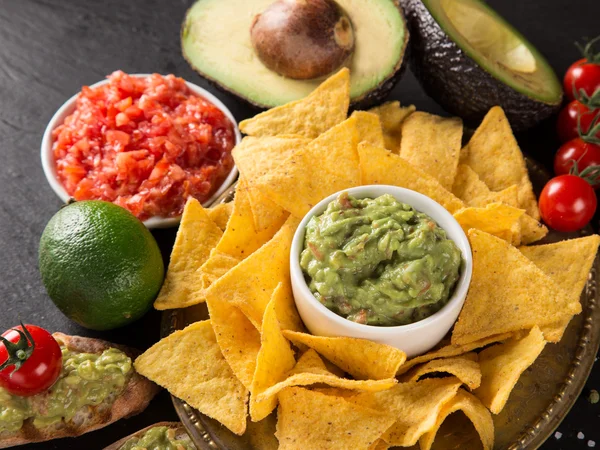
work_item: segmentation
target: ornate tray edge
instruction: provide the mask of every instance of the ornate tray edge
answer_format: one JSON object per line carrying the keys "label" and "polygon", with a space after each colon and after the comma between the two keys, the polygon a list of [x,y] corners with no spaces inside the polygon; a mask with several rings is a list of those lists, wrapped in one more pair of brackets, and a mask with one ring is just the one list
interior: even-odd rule
{"label": "ornate tray edge", "polygon": [[537,420],[526,428],[517,439],[517,441],[506,450],[531,450],[539,448],[552,434],[571,410],[582,391],[592,370],[596,355],[600,347],[600,325],[594,326],[595,319],[596,324],[600,324],[600,311],[598,307],[598,299],[597,282],[600,263],[600,255],[597,255],[589,275],[586,288],[587,303],[582,313],[584,317],[584,322],[574,358],[571,362],[570,369],[565,380],[561,386],[559,391]]}

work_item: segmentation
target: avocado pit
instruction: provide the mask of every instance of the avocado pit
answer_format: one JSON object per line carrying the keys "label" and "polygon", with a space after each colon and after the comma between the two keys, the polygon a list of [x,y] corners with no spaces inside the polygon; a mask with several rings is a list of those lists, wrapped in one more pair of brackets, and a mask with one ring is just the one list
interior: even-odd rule
{"label": "avocado pit", "polygon": [[251,41],[256,54],[266,67],[285,77],[293,79],[311,79],[326,76],[342,66],[353,53],[355,43],[353,26],[346,12],[334,0],[277,0],[261,13],[255,16],[250,29]]}

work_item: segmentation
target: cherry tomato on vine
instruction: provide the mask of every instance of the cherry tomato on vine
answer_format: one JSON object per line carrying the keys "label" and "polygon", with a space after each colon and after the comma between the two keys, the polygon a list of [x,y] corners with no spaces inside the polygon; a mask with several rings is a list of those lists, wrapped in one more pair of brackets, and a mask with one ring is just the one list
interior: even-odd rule
{"label": "cherry tomato on vine", "polygon": [[[578,169],[582,171],[591,166],[600,166],[600,145],[590,143],[579,137],[578,137],[567,142],[561,146],[555,156],[554,163],[554,171],[556,175],[562,175],[569,174],[576,160]],[[595,189],[600,186],[597,182],[594,186]]]}
{"label": "cherry tomato on vine", "polygon": [[[562,109],[558,117],[557,124],[557,130],[560,141],[564,143],[579,136],[578,125],[578,119],[581,127],[581,131],[584,135],[588,133],[591,125],[597,115],[600,115],[600,109],[592,109],[586,105],[577,100],[574,100]],[[599,129],[595,136],[600,140],[600,131]]]}
{"label": "cherry tomato on vine", "polygon": [[563,87],[566,95],[569,100],[573,101],[582,90],[585,95],[591,97],[596,90],[600,88],[600,54],[594,54],[594,44],[600,40],[600,35],[594,39],[588,42],[583,46],[578,45],[584,57],[573,63],[567,70],[563,82]]}
{"label": "cherry tomato on vine", "polygon": [[50,333],[43,328],[33,325],[21,325],[3,333],[0,339],[0,386],[12,394],[20,396],[30,396],[41,392],[52,386],[60,374],[62,367],[62,353],[59,345]]}
{"label": "cherry tomato on vine", "polygon": [[594,215],[597,205],[597,201],[595,193],[591,185],[585,179],[575,175],[561,175],[550,180],[543,189],[539,201],[539,205],[541,217],[548,226],[558,231],[565,232],[575,231],[582,228],[587,225]]}
{"label": "cherry tomato on vine", "polygon": [[563,84],[566,96],[571,100],[575,100],[574,89],[577,93],[583,90],[588,96],[592,96],[595,91],[600,88],[600,65],[596,63],[590,63],[586,58],[579,60],[571,65],[568,69],[565,75]]}

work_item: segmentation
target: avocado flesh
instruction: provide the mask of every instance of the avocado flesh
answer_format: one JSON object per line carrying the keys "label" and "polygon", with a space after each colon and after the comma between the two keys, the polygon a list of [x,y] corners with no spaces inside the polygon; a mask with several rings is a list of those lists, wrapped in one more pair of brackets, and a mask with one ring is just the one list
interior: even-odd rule
{"label": "avocado flesh", "polygon": [[502,107],[515,130],[524,130],[538,123],[558,109],[562,100],[562,88],[555,74],[542,55],[518,32],[484,3],[477,0],[403,0],[402,4],[404,8],[411,35],[411,69],[427,93],[449,112],[459,116],[470,126],[477,126],[490,108],[497,105]]}
{"label": "avocado flesh", "polygon": [[481,5],[468,2],[441,0],[440,4],[448,19],[460,35],[464,37],[466,44],[472,47],[492,64],[496,64],[498,69],[503,72],[506,68],[511,71],[527,73],[532,73],[536,71],[536,63],[535,59],[529,50],[513,32],[510,28],[505,27],[483,9]]}
{"label": "avocado flesh", "polygon": [[442,29],[449,34],[462,50],[482,67],[506,84],[520,92],[547,103],[561,102],[562,90],[554,72],[540,53],[521,35],[509,24],[486,5],[476,0],[423,0]]}
{"label": "avocado flesh", "polygon": [[[255,54],[250,38],[250,28],[253,18],[269,6],[274,0],[198,0],[188,11],[182,30],[182,49],[187,60],[200,74],[214,82],[219,86],[260,107],[272,107],[305,97],[322,82],[323,78],[311,80],[295,80],[284,77],[266,68]],[[351,97],[354,102],[361,101],[380,89],[390,90],[393,85],[390,81],[400,70],[408,37],[404,19],[398,6],[393,0],[337,0],[348,14],[353,24],[355,33],[355,50],[347,65],[351,71]]]}

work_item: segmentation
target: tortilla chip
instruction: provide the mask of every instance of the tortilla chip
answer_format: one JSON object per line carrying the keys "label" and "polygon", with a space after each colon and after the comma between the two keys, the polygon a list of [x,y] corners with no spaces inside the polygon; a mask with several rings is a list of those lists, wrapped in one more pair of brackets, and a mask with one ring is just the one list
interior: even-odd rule
{"label": "tortilla chip", "polygon": [[358,134],[358,141],[361,142],[365,141],[372,145],[384,148],[384,139],[381,124],[378,116],[374,113],[363,111],[355,111],[351,116],[357,118],[356,123]]}
{"label": "tortilla chip", "polygon": [[548,228],[538,221],[532,217],[525,213],[520,219],[520,228],[521,238],[520,240],[522,245],[526,245],[540,240],[544,238],[548,233]]}
{"label": "tortilla chip", "polygon": [[366,143],[360,143],[358,149],[360,158],[361,178],[363,185],[376,184],[392,185],[414,190],[430,197],[439,203],[452,213],[464,207],[464,203],[448,191],[434,178],[409,163],[400,157],[384,149],[372,146]]}
{"label": "tortilla chip", "polygon": [[570,323],[573,316],[569,316],[571,317],[561,319],[561,320],[549,325],[543,326],[541,329],[543,333],[545,338],[548,342],[557,343],[561,340],[567,328]]}
{"label": "tortilla chip", "polygon": [[469,166],[465,164],[460,164],[457,166],[457,170],[452,189],[452,193],[469,205],[474,198],[487,195],[491,192],[487,186]]}
{"label": "tortilla chip", "polygon": [[480,386],[481,382],[481,371],[477,359],[476,353],[468,353],[458,357],[433,360],[417,368],[404,376],[401,381],[417,381],[423,376],[433,373],[448,373],[455,376],[472,390]]}
{"label": "tortilla chip", "polygon": [[275,301],[275,305],[277,317],[283,330],[304,331],[305,328],[297,310],[291,287],[290,280],[286,278],[278,284],[272,294],[271,301]]}
{"label": "tortilla chip", "polygon": [[461,154],[461,162],[470,166],[492,191],[500,191],[515,184],[519,186],[519,207],[526,210],[529,215],[538,220],[540,217],[536,199],[528,174],[524,157],[513,134],[509,123],[501,107],[496,106],[491,108]]}
{"label": "tortilla chip", "polygon": [[322,394],[334,397],[339,397],[348,399],[358,395],[358,392],[356,391],[345,389],[334,387],[311,387],[311,391],[322,393]]}
{"label": "tortilla chip", "polygon": [[478,208],[470,207],[462,209],[455,213],[454,217],[466,233],[473,228],[481,230],[500,238],[510,243],[520,240],[520,234],[519,219],[524,214],[524,210],[514,208],[510,206],[499,203],[492,203],[483,208]]}
{"label": "tortilla chip", "polygon": [[301,344],[306,349],[292,370],[288,374],[288,376],[294,375],[298,373],[314,373],[322,375],[335,375],[340,378],[344,378],[346,374],[344,371],[334,364],[326,360],[322,360],[318,353],[311,348]]}
{"label": "tortilla chip", "polygon": [[211,322],[220,348],[223,355],[235,375],[247,389],[251,388],[253,378],[256,366],[256,360],[260,349],[261,339],[259,332],[240,309],[230,304],[224,299],[206,299]]}
{"label": "tortilla chip", "polygon": [[331,375],[331,371],[327,367],[324,362],[315,350],[308,348],[301,356],[298,361],[288,375],[291,376],[297,374],[305,374],[309,373],[312,374]]}
{"label": "tortilla chip", "polygon": [[253,185],[249,185],[247,189],[254,222],[254,226],[257,231],[261,231],[269,228],[272,223],[281,223],[286,220],[286,219],[289,214],[286,210],[273,201],[266,195]]}
{"label": "tortilla chip", "polygon": [[[518,209],[519,203],[518,196],[519,190],[517,185],[513,185],[499,192],[492,192],[487,186],[471,168],[465,164],[459,164],[458,168],[452,189],[452,193],[465,202],[467,205],[478,208],[482,208],[493,203],[502,203]],[[524,213],[519,220],[519,224],[513,227],[512,232],[514,242],[520,241],[525,214]],[[526,225],[530,224],[527,221]]]}
{"label": "tortilla chip", "polygon": [[257,329],[261,328],[262,319],[267,305],[271,299],[273,293],[280,281],[289,279],[289,253],[293,236],[299,221],[291,216],[273,238],[250,256],[241,262],[211,285],[205,294],[207,300],[215,302],[225,299],[231,304],[240,308]]}
{"label": "tortilla chip", "polygon": [[483,446],[483,450],[492,450],[494,443],[494,425],[492,417],[490,413],[476,397],[462,389],[459,389],[455,397],[445,404],[441,410],[436,421],[434,428],[425,433],[419,440],[420,450],[430,450],[434,441],[436,435],[442,424],[449,415],[457,411],[462,411],[473,424],[481,440]]}
{"label": "tortilla chip", "polygon": [[281,382],[264,391],[258,399],[268,399],[276,396],[279,392],[288,387],[313,385],[317,384],[322,385],[327,385],[341,389],[354,391],[377,392],[389,389],[397,383],[394,378],[382,380],[356,380],[344,378],[331,374],[300,373],[292,375]]}
{"label": "tortilla chip", "polygon": [[246,180],[242,175],[238,181],[233,204],[233,211],[224,233],[216,248],[222,253],[226,253],[241,260],[247,257],[269,240],[282,225],[285,220],[285,216],[270,224],[267,228],[260,230],[256,230],[254,223],[254,218],[250,204]]}
{"label": "tortilla chip", "polygon": [[303,99],[270,109],[251,118],[240,122],[239,127],[244,134],[254,136],[271,136],[281,134],[295,134],[310,138],[315,138],[337,124],[341,122],[346,118],[350,99],[350,73],[347,68],[343,68],[335,74],[331,76],[320,85],[310,94]]}
{"label": "tortilla chip", "polygon": [[382,126],[384,136],[385,148],[386,148],[396,154],[399,154],[402,134],[402,124],[406,118],[410,116],[416,109],[414,105],[411,105],[407,107],[401,107],[399,101],[391,101],[371,109],[368,111],[378,115]]}
{"label": "tortilla chip", "polygon": [[391,446],[385,441],[386,440],[380,439],[370,446],[368,450],[388,450]]}
{"label": "tortilla chip", "polygon": [[503,409],[513,389],[522,373],[535,361],[545,347],[546,342],[540,329],[536,325],[525,338],[518,339],[514,338],[506,342],[482,351],[479,355],[479,361],[482,373],[482,379],[481,386],[473,392],[492,413],[497,414]]}
{"label": "tortilla chip", "polygon": [[453,345],[449,343],[445,345],[440,345],[440,347],[432,350],[424,355],[418,356],[407,361],[401,366],[397,372],[397,375],[402,375],[415,366],[422,363],[442,358],[448,358],[462,355],[473,350],[484,347],[493,343],[500,342],[510,338],[514,334],[510,333],[503,333],[505,334],[496,335],[466,344],[462,345]]}
{"label": "tortilla chip", "polygon": [[342,450],[367,448],[380,438],[387,428],[394,423],[394,418],[374,410],[350,403],[342,398],[338,398],[301,388],[294,387],[283,390],[279,395],[278,421],[276,435],[280,444],[280,450],[305,450],[308,442],[313,449]]}
{"label": "tortilla chip", "polygon": [[212,207],[207,209],[206,211],[210,219],[223,231],[225,230],[230,217],[233,211],[233,202],[228,202],[226,203],[221,203]]}
{"label": "tortilla chip", "polygon": [[479,196],[473,199],[469,202],[469,206],[482,207],[487,205],[491,203],[501,203],[520,209],[518,201],[518,188],[517,184],[498,192],[491,191],[486,195]]}
{"label": "tortilla chip", "polygon": [[217,280],[234,267],[240,262],[240,259],[214,249],[213,248],[208,259],[200,268],[200,275],[202,291],[202,295],[205,295],[206,290]]}
{"label": "tortilla chip", "polygon": [[415,112],[406,119],[402,126],[402,139],[400,147],[400,156],[414,166],[418,167],[436,179],[446,190],[451,190],[455,178],[460,155],[463,127],[461,119],[455,117],[451,118],[446,118],[422,112]]}
{"label": "tortilla chip", "polygon": [[247,423],[247,430],[244,436],[248,438],[251,449],[266,450],[278,450],[279,446],[279,442],[275,436],[277,419],[276,418],[276,414],[273,414],[259,422],[252,422],[250,419]]}
{"label": "tortilla chip", "polygon": [[314,140],[308,145],[295,153],[277,168],[260,178],[255,184],[258,189],[262,191],[272,200],[296,217],[301,218],[319,201],[331,194],[360,184],[360,174],[356,149],[358,137],[356,125],[356,117],[351,117]]}
{"label": "tortilla chip", "polygon": [[595,259],[600,242],[600,236],[595,235],[562,241],[556,243],[518,248],[522,253],[549,276],[559,285],[569,289],[574,297],[579,298],[587,282],[589,273]]}
{"label": "tortilla chip", "polygon": [[[348,374],[343,370],[328,360],[326,359],[323,361],[328,371],[341,378],[347,378]],[[303,346],[306,348],[312,350],[306,346]],[[300,345],[302,346],[302,344],[296,344],[297,346]]]}
{"label": "tortilla chip", "polygon": [[[572,298],[579,300],[587,282],[590,271],[594,262],[600,241],[600,236],[594,235],[550,244],[518,248],[521,252],[560,286],[567,291]],[[559,342],[572,317],[567,317],[554,325],[542,328],[545,339],[551,342]]]}
{"label": "tortilla chip", "polygon": [[468,234],[473,252],[473,275],[468,294],[452,335],[452,343],[456,345],[464,344],[497,334],[529,329],[537,325],[541,327],[570,316],[578,311],[580,307],[578,303],[569,298],[555,282],[520,252],[505,241],[479,230],[471,229]]}
{"label": "tortilla chip", "polygon": [[383,380],[354,380],[340,377],[330,372],[314,349],[308,349],[302,356],[296,365],[284,380],[263,391],[263,393],[257,396],[257,401],[267,401],[271,398],[275,399],[278,393],[287,387],[298,386],[304,386],[318,384],[325,384],[329,386],[334,387],[351,390],[357,390],[373,392],[389,389],[397,383],[394,377]]}
{"label": "tortilla chip", "polygon": [[385,433],[382,438],[392,446],[399,446],[408,447],[416,444],[419,438],[434,427],[436,420],[444,404],[453,398],[461,385],[461,381],[453,377],[447,378],[436,378],[426,379],[418,382],[400,383],[387,391],[375,392],[364,392],[348,398],[347,401],[378,411],[382,411],[395,419],[395,423]]}
{"label": "tortilla chip", "polygon": [[285,220],[286,211],[270,199],[251,183],[279,166],[295,152],[308,144],[310,139],[302,137],[291,137],[285,136],[246,137],[234,149],[232,153],[237,166],[244,178],[249,181],[246,187],[254,222],[254,227],[258,231],[268,228],[271,224]]}
{"label": "tortilla chip", "polygon": [[233,149],[232,153],[236,166],[240,172],[246,179],[251,181],[264,175],[279,166],[295,152],[307,145],[312,140],[302,137],[291,137],[273,136],[255,137],[247,136]]}
{"label": "tortilla chip", "polygon": [[[302,135],[297,134],[285,133],[283,134],[278,134],[276,137],[283,139],[301,139],[306,141],[307,144],[309,142],[313,139],[302,136]],[[263,136],[264,139],[268,136]]]}
{"label": "tortilla chip", "polygon": [[340,378],[345,377],[345,372],[327,360],[323,360],[316,351],[306,346],[302,346],[307,349],[301,356],[296,365],[288,375],[289,376],[300,373],[307,373],[324,374],[329,375],[333,374]]}
{"label": "tortilla chip", "polygon": [[209,257],[211,250],[217,245],[223,233],[219,228],[209,217],[197,199],[191,198],[186,203],[171,255],[167,273],[163,285],[157,298],[154,303],[154,308],[160,310],[188,307],[204,301],[204,297],[200,294],[201,290],[201,282],[199,274],[199,269]]}
{"label": "tortilla chip", "polygon": [[457,168],[457,172],[452,189],[452,193],[465,202],[467,205],[475,207],[483,207],[491,203],[503,203],[518,208],[518,185],[513,185],[501,191],[497,192],[491,191],[487,186],[471,168],[465,164],[459,164]]}
{"label": "tortilla chip", "polygon": [[134,366],[137,372],[168,390],[173,395],[183,400],[204,414],[220,422],[233,432],[239,435],[243,434],[246,428],[248,392],[235,376],[225,360],[217,343],[210,321],[207,320],[190,325],[182,330],[176,331],[154,345],[135,360]]}
{"label": "tortilla chip", "polygon": [[284,331],[284,336],[296,343],[301,343],[315,350],[321,355],[357,379],[369,379],[380,380],[394,377],[398,368],[406,359],[406,354],[400,350],[390,346],[363,339],[344,337],[332,337],[314,336],[309,334],[290,331]]}
{"label": "tortilla chip", "polygon": [[265,309],[261,331],[261,347],[257,357],[256,366],[251,388],[250,405],[250,414],[252,421],[257,422],[268,416],[277,406],[277,396],[265,396],[258,398],[266,390],[285,378],[287,373],[296,365],[294,352],[291,348],[289,342],[282,334],[280,325],[276,313],[278,297],[273,297]]}

